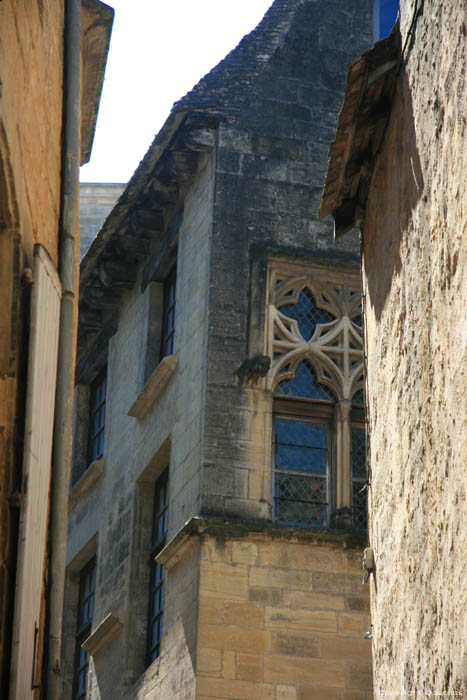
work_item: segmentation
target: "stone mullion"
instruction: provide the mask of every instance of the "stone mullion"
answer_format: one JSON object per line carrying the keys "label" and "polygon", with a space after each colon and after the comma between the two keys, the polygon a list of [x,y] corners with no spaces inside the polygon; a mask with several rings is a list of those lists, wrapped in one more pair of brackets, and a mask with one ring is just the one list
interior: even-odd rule
{"label": "stone mullion", "polygon": [[350,450],[350,424],[351,402],[347,398],[339,401],[337,405],[336,426],[337,447],[336,451],[337,455],[337,459],[336,472],[337,476],[336,493],[336,508],[351,507],[351,492],[350,483],[351,479]]}

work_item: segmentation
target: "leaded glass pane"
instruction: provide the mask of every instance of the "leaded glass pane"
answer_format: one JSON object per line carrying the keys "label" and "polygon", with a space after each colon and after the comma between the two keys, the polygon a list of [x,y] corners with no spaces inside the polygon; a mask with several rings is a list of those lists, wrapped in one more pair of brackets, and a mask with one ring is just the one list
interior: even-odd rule
{"label": "leaded glass pane", "polygon": [[362,490],[365,484],[357,481],[353,481],[352,486],[352,495],[354,519],[354,525],[356,530],[367,530],[367,489]]}
{"label": "leaded glass pane", "polygon": [[293,378],[288,380],[283,380],[276,386],[275,393],[281,395],[286,395],[314,399],[318,399],[335,401],[335,397],[331,389],[324,385],[318,383],[314,370],[310,363],[304,360],[297,367]]}
{"label": "leaded glass pane", "polygon": [[318,308],[311,292],[308,288],[304,288],[298,298],[297,303],[283,306],[279,309],[281,313],[288,317],[296,320],[301,334],[305,340],[309,340],[313,335],[315,328],[318,323],[326,323],[335,320],[335,317],[327,311]]}
{"label": "leaded glass pane", "polygon": [[326,473],[326,463],[327,459],[325,426],[297,420],[276,419],[275,424],[276,435],[275,454],[276,469],[285,469],[297,471],[304,471]]}
{"label": "leaded glass pane", "polygon": [[351,454],[352,476],[352,501],[354,517],[354,525],[356,530],[363,530],[367,529],[367,489],[365,488],[366,480],[366,435],[364,427],[352,427],[351,432]]}
{"label": "leaded glass pane", "polygon": [[327,469],[328,465],[326,424],[283,418],[275,418],[275,517],[276,521],[291,525],[306,525],[318,527],[325,527],[327,523]]}
{"label": "leaded glass pane", "polygon": [[351,446],[352,464],[352,477],[366,479],[366,442],[365,429],[361,428],[353,427],[351,433],[351,438],[352,442]]}
{"label": "leaded glass pane", "polygon": [[364,405],[364,396],[363,389],[359,390],[353,394],[352,399],[352,403],[360,405]]}
{"label": "leaded glass pane", "polygon": [[275,516],[277,521],[291,525],[309,525],[317,527],[325,527],[327,523],[326,478],[320,477],[302,476],[294,474],[286,474],[277,472],[275,483]]}

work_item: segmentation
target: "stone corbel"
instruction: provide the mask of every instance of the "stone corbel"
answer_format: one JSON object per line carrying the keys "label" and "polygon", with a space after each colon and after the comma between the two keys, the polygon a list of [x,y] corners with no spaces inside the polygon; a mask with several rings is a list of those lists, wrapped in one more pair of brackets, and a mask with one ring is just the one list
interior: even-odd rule
{"label": "stone corbel", "polygon": [[163,358],[156,369],[146,383],[141,393],[128,411],[128,415],[143,420],[153,406],[161,397],[167,385],[175,372],[178,363],[178,359],[177,355],[168,355]]}
{"label": "stone corbel", "polygon": [[115,638],[116,638],[123,628],[123,615],[120,611],[113,613],[109,613],[82,644],[82,648],[89,652],[90,655],[94,656],[98,653]]}

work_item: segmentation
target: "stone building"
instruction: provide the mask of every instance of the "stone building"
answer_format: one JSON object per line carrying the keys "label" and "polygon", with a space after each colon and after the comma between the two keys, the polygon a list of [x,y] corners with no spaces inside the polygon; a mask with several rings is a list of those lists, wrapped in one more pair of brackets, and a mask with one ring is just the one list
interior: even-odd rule
{"label": "stone building", "polygon": [[82,259],[111,210],[122,193],[125,187],[124,183],[82,183],[80,185],[79,216],[80,238],[80,259]]}
{"label": "stone building", "polygon": [[359,244],[358,234],[333,243],[331,222],[318,222],[317,213],[330,136],[335,132],[349,62],[371,45],[372,3],[368,0],[276,0],[258,27],[175,107],[82,261],[75,403],[73,463],[68,506],[67,584],[64,617],[67,641],[63,648],[63,698],[132,698],[286,700],[371,698],[371,642],[363,636],[369,630],[368,587],[362,587],[361,554],[366,542],[365,447]]}
{"label": "stone building", "polygon": [[449,2],[400,0],[400,24],[387,39],[355,63],[349,71],[345,103],[335,141],[322,206],[323,215],[334,211],[337,234],[358,223],[362,228],[365,332],[367,345],[370,453],[369,488],[370,544],[374,551],[375,570],[371,585],[375,695],[460,698],[467,695],[466,487],[467,483],[466,415],[467,319],[467,186],[467,86],[467,4],[462,0]]}
{"label": "stone building", "polygon": [[[64,556],[60,561],[67,525],[56,521],[57,510],[66,495],[71,446],[71,407],[73,387],[73,345],[76,329],[72,279],[78,260],[72,245],[77,211],[73,205],[77,193],[79,164],[89,160],[114,11],[96,0],[72,2],[26,2],[3,0],[0,6],[0,432],[0,697],[18,700],[44,697],[47,656],[52,667],[60,658],[59,649],[64,576]],[[56,673],[50,674],[47,697],[54,698]]]}

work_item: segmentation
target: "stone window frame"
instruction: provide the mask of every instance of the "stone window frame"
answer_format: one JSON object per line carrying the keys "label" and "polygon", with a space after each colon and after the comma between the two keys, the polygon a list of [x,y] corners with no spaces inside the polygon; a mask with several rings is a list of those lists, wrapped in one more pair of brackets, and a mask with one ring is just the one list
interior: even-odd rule
{"label": "stone window frame", "polygon": [[[97,562],[95,554],[82,568],[79,575],[78,601],[76,615],[75,651],[73,669],[72,700],[85,700],[87,696],[87,683],[89,667],[89,652],[82,648],[83,642],[88,638],[91,631],[94,607],[94,601],[96,589],[96,582]],[[78,684],[80,675],[83,671],[85,668],[85,681],[83,690],[81,692]],[[82,613],[86,608],[91,608],[90,613],[86,615],[84,622],[80,624]],[[87,581],[90,581],[90,588],[89,595],[84,596],[84,588]]]}
{"label": "stone window frame", "polygon": [[[128,667],[136,679],[148,670],[148,627],[150,580],[150,556],[152,545],[153,516],[155,484],[169,464],[169,487],[170,485],[171,450],[171,436],[167,435],[162,441],[149,461],[141,470],[135,482],[134,501],[134,525],[130,545],[130,556],[129,605],[126,617],[127,622],[123,632],[128,652]],[[151,673],[159,666],[161,655],[151,665]],[[161,654],[164,653],[165,631],[162,637]],[[167,581],[164,581],[164,602],[166,602]]]}
{"label": "stone window frame", "polygon": [[161,340],[160,361],[166,356],[174,354],[174,347],[176,324],[176,299],[177,277],[177,266],[175,265],[171,270],[164,281],[163,286],[163,302],[162,300],[163,311]]}
{"label": "stone window frame", "polygon": [[[98,373],[90,384],[89,391],[89,411],[88,434],[88,448],[87,461],[88,467],[95,461],[103,458],[105,449],[105,418],[107,398],[107,365],[105,365]],[[95,418],[98,418],[98,427],[94,429]]]}
{"label": "stone window frame", "polygon": [[[308,414],[311,418],[321,402],[317,400],[304,400],[297,397],[275,397],[274,388],[285,378],[291,378],[301,360],[307,359],[313,367],[319,382],[332,389],[337,398],[333,404],[331,466],[331,491],[332,513],[327,526],[337,529],[354,529],[352,505],[351,425],[365,426],[364,409],[352,403],[352,397],[363,389],[363,334],[351,320],[361,314],[361,283],[358,269],[352,270],[344,266],[331,267],[328,262],[297,262],[271,256],[268,260],[265,327],[266,331],[265,352],[271,359],[271,368],[265,379],[265,389],[272,394],[271,424],[278,409],[281,415],[295,414],[298,401],[304,406],[308,405]],[[300,333],[297,322],[286,318],[280,312],[280,306],[297,302],[304,286],[311,290],[318,307],[329,311],[336,316],[336,322],[324,328],[316,327],[311,339],[305,342]],[[274,520],[274,454],[271,450],[271,511]],[[288,365],[287,374],[280,372]],[[275,432],[271,429],[272,441]]]}
{"label": "stone window frame", "polygon": [[[174,354],[174,348],[176,332],[176,312],[178,277],[178,238],[173,245],[162,258],[149,280],[145,281],[143,289],[147,294],[147,325],[145,345],[145,354],[142,380],[141,385],[143,389],[155,373],[163,359]],[[170,297],[169,292],[171,285],[173,285],[173,302],[172,306],[173,314],[170,330],[168,329],[169,309],[167,303]],[[170,338],[170,352],[167,352],[167,342]]]}
{"label": "stone window frame", "polygon": [[108,338],[102,347],[97,346],[98,351],[94,354],[92,346],[89,351],[89,360],[86,356],[83,364],[84,370],[77,374],[75,388],[74,400],[72,453],[70,483],[70,490],[73,491],[95,464],[100,465],[104,464],[107,423],[107,415],[103,427],[103,435],[104,451],[102,455],[96,459],[91,459],[91,449],[92,387],[105,373],[105,410],[107,414],[109,393],[109,380],[110,376]]}
{"label": "stone window frame", "polygon": [[[147,656],[146,665],[150,666],[160,655],[164,606],[164,567],[155,559],[165,546],[168,527],[169,499],[169,465],[167,465],[154,483],[154,493],[152,517],[152,524],[151,547],[149,555],[149,588],[147,634]],[[155,628],[157,631],[155,643],[153,633]],[[157,605],[154,599],[157,594]],[[162,505],[159,503],[162,495]]]}

